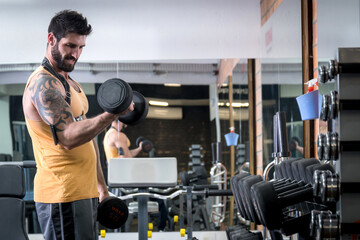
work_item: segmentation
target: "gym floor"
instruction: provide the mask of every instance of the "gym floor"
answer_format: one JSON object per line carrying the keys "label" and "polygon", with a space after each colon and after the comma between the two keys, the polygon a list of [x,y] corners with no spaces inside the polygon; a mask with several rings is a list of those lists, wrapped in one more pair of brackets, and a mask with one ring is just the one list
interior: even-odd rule
{"label": "gym floor", "polygon": [[[202,240],[225,240],[227,239],[225,231],[203,231],[199,232],[193,232],[193,237],[195,237]],[[138,233],[133,232],[135,233],[107,233],[104,239],[99,236],[99,240],[103,240],[101,239],[108,240],[138,240]],[[185,237],[181,237],[179,232],[153,232],[152,234],[152,238],[148,238],[154,240],[167,240],[171,239],[174,240],[185,240],[187,236]],[[29,234],[29,240],[43,240],[43,238],[41,234]]]}

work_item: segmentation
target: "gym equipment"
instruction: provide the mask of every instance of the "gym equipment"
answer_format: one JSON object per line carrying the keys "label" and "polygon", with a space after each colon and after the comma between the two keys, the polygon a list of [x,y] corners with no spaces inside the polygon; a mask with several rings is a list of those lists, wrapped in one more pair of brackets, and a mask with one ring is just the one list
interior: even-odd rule
{"label": "gym equipment", "polygon": [[238,181],[238,183],[240,187],[240,192],[239,192],[241,199],[245,206],[245,210],[247,214],[250,218],[250,220],[256,224],[260,224],[260,221],[258,217],[255,212],[254,206],[251,199],[250,191],[250,187],[254,184],[262,181],[262,177],[258,175],[250,175],[248,176],[243,178]]}
{"label": "gym equipment", "polygon": [[310,236],[314,239],[340,239],[340,220],[338,215],[334,214],[333,215],[331,211],[321,211],[313,210],[311,213],[310,232]]}
{"label": "gym equipment", "polygon": [[139,92],[133,91],[129,84],[123,80],[118,78],[113,78],[108,80],[101,84],[98,90],[97,95],[97,99],[100,106],[103,110],[110,113],[117,114],[122,112],[128,109],[131,103],[134,102],[134,111],[128,113],[119,117],[119,120],[125,124],[129,125],[133,125],[137,124],[145,119],[147,115],[148,111],[148,104],[145,98]]}
{"label": "gym equipment", "polygon": [[126,195],[119,197],[121,200],[131,199],[136,197],[138,202],[138,224],[139,240],[147,240],[147,224],[148,220],[147,211],[147,200],[149,197],[161,199],[165,200],[172,199],[186,193],[187,205],[187,218],[188,222],[186,231],[189,240],[192,239],[192,196],[195,195],[199,196],[230,195],[233,193],[229,190],[210,190],[205,188],[202,190],[195,190],[195,187],[185,187],[174,192],[167,196],[155,193],[148,193],[150,187],[169,187],[176,189],[177,181],[177,167],[176,158],[122,158],[120,162],[119,159],[109,159],[108,183],[110,187],[134,187],[139,188],[137,193]]}
{"label": "gym equipment", "polygon": [[185,171],[180,172],[179,175],[181,181],[184,186],[191,186],[195,184],[196,185],[205,185],[200,183],[202,183],[206,180],[207,182],[207,173],[205,167],[198,167],[195,172],[189,173]]}
{"label": "gym equipment", "polygon": [[0,180],[2,184],[0,184],[0,225],[6,235],[5,239],[11,239],[28,240],[27,232],[25,229],[25,202],[23,199],[25,195],[25,180],[23,167],[18,165],[9,165],[7,161],[4,165],[0,165]]}
{"label": "gym equipment", "polygon": [[278,193],[271,182],[261,182],[254,184],[251,188],[251,193],[256,205],[255,209],[264,226],[265,226],[270,230],[281,229],[284,218],[282,210],[284,208],[303,201],[309,200],[313,198],[313,192],[312,187],[308,185],[284,192]]}
{"label": "gym equipment", "polygon": [[[192,168],[191,171],[194,172],[195,172],[197,167],[202,167],[204,166],[204,162],[201,162],[203,156],[201,152],[204,149],[198,144],[192,144],[190,148],[188,150],[192,152],[189,155],[189,156],[191,160],[192,161],[187,164]],[[208,183],[203,183],[206,184]]]}
{"label": "gym equipment", "polygon": [[146,100],[142,94],[136,91],[133,91],[133,101],[135,105],[133,111],[119,117],[119,121],[123,122],[124,124],[131,125],[135,125],[139,123],[145,119],[148,113],[148,104]]}
{"label": "gym equipment", "polygon": [[129,107],[133,100],[133,93],[132,89],[128,83],[121,79],[117,78],[113,78],[108,80],[101,84],[98,90],[97,95],[97,99],[100,106],[104,111],[115,114],[120,113],[124,111]]}
{"label": "gym equipment", "polygon": [[141,141],[142,143],[142,151],[146,153],[150,153],[148,152],[152,151],[153,147],[153,143],[149,140],[144,137],[141,136],[136,139],[136,146],[139,147]]}
{"label": "gym equipment", "polygon": [[325,83],[329,80],[329,76],[327,67],[322,65],[322,66],[319,67],[319,80],[321,83]]}
{"label": "gym equipment", "polygon": [[327,121],[329,114],[329,105],[330,99],[329,95],[325,94],[324,93],[322,100],[322,105],[320,113],[320,119],[323,121]]}
{"label": "gym equipment", "polygon": [[230,179],[231,188],[234,196],[236,205],[240,215],[245,219],[248,220],[251,218],[247,215],[245,208],[245,204],[242,200],[240,194],[240,186],[238,183],[239,180],[250,175],[249,173],[243,172],[245,173],[241,173],[234,176]]}
{"label": "gym equipment", "polygon": [[318,136],[317,146],[319,154],[318,153],[319,160],[338,160],[340,150],[339,137],[337,132],[328,132],[325,134],[321,134],[321,132]]}
{"label": "gym equipment", "polygon": [[313,184],[313,177],[316,170],[328,170],[333,173],[335,172],[334,167],[329,164],[324,164],[316,163],[318,164],[311,165],[306,167],[306,183],[310,183]]}
{"label": "gym equipment", "polygon": [[315,170],[313,178],[313,186],[314,186],[313,190],[314,196],[321,200],[322,203],[334,203],[338,201],[342,192],[351,193],[360,193],[360,187],[359,189],[360,184],[353,182],[348,182],[344,183],[340,182],[340,178],[338,174],[333,172],[330,170]]}
{"label": "gym equipment", "polygon": [[[213,165],[210,171],[210,177],[212,185],[217,185],[219,190],[227,189],[227,170],[225,166],[221,162],[221,142],[211,143],[212,149],[212,161]],[[227,200],[225,195],[221,197],[217,196],[210,199],[212,200],[211,219],[215,226],[219,227],[221,222],[223,222],[225,218],[226,208],[226,204]]]}
{"label": "gym equipment", "polygon": [[125,203],[123,201],[116,197],[112,197],[110,196],[102,201],[98,206],[98,210],[97,219],[100,224],[105,227],[111,229],[116,229],[121,227],[126,221],[128,217],[129,212],[127,207]]}
{"label": "gym equipment", "polygon": [[274,142],[274,152],[271,154],[274,159],[265,170],[267,172],[263,175],[267,177],[270,170],[270,167],[274,167],[275,171],[275,178],[278,179],[283,178],[285,173],[280,169],[278,165],[283,161],[289,159],[291,153],[290,153],[288,144],[287,140],[286,121],[286,116],[285,112],[277,112],[273,117]]}
{"label": "gym equipment", "polygon": [[291,164],[292,170],[292,175],[294,176],[294,180],[306,180],[306,172],[305,174],[306,168],[307,166],[319,163],[319,160],[318,160],[314,158],[309,158],[311,159],[303,159],[296,161],[295,161]]}
{"label": "gym equipment", "polygon": [[227,227],[226,231],[227,239],[230,240],[239,240],[243,239],[254,240],[262,240],[263,238],[261,232],[253,232],[249,230],[247,226],[243,225],[238,225],[231,227]]}

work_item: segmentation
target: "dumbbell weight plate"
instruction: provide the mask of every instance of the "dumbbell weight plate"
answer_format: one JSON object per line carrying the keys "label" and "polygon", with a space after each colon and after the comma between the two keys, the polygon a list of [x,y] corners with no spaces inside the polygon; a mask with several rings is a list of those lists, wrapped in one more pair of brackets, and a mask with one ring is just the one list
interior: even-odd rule
{"label": "dumbbell weight plate", "polygon": [[282,208],[301,202],[305,200],[309,200],[312,196],[312,189],[310,185],[300,186],[302,187],[296,187],[288,191],[277,194],[276,190],[270,182],[263,181],[253,185],[251,188],[251,193],[254,200],[254,204],[256,205],[255,209],[258,215],[261,216],[261,220],[263,220],[263,225],[267,227],[269,230],[280,229],[282,224],[283,217]]}
{"label": "dumbbell weight plate", "polygon": [[281,166],[283,170],[282,172],[286,174],[285,175],[284,177],[285,177],[289,179],[295,180],[295,177],[293,176],[292,169],[291,165],[295,162],[300,160],[303,158],[293,158],[291,159],[285,160],[280,163],[280,167]]}
{"label": "dumbbell weight plate", "polygon": [[120,199],[116,197],[109,197],[105,199],[98,205],[98,210],[97,219],[101,225],[107,228],[114,229],[120,228],[126,221],[128,217],[128,209],[125,203]]}
{"label": "dumbbell weight plate", "polygon": [[306,167],[306,177],[308,181],[308,183],[314,184],[313,180],[314,176],[313,176],[315,171],[318,170],[328,170],[332,172],[333,173],[335,172],[334,168],[329,164],[315,164]]}
{"label": "dumbbell weight plate", "polygon": [[136,146],[138,147],[139,146],[141,141],[145,140],[145,138],[141,136],[137,138],[136,141]]}
{"label": "dumbbell weight plate", "polygon": [[[299,180],[302,180],[307,181],[306,174],[306,167],[314,164],[321,163],[315,158],[307,158],[309,159],[304,159],[297,162],[297,168],[300,178]],[[312,178],[310,181],[311,184],[312,180]],[[307,183],[309,183],[308,181]]]}
{"label": "dumbbell weight plate", "polygon": [[319,80],[321,83],[325,83],[329,80],[329,76],[327,67],[323,65],[319,67]]}
{"label": "dumbbell weight plate", "polygon": [[329,112],[329,108],[330,96],[326,94],[325,93],[322,97],[322,103],[320,115],[320,119],[323,121],[327,121],[328,120]]}
{"label": "dumbbell weight plate", "polygon": [[277,200],[277,196],[278,195],[274,194],[275,190],[272,184],[268,182],[259,182],[251,187],[251,191],[254,201],[256,205],[255,209],[257,213],[261,218],[263,225],[269,228],[270,230],[275,229],[280,229],[282,217],[281,212],[281,206]]}
{"label": "dumbbell weight plate", "polygon": [[240,187],[238,183],[239,180],[250,175],[250,174],[245,172],[236,175],[230,179],[231,188],[233,193],[238,210],[241,216],[247,220],[250,220],[250,218],[247,214],[245,210],[245,206],[243,202],[241,201],[240,192]]}
{"label": "dumbbell weight plate", "polygon": [[128,109],[133,99],[133,92],[129,84],[123,80],[118,78],[114,78],[108,80],[101,84],[99,88],[97,93],[97,97],[98,103],[103,110],[107,112],[115,114],[120,113]]}
{"label": "dumbbell weight plate", "polygon": [[338,134],[335,132],[333,132],[332,134],[331,132],[330,149],[330,159],[333,160],[338,160],[339,156],[339,151]]}
{"label": "dumbbell weight plate", "polygon": [[243,178],[239,181],[240,188],[242,191],[240,192],[241,198],[245,206],[245,209],[248,215],[249,217],[250,215],[250,220],[256,224],[261,224],[260,220],[254,208],[254,206],[251,198],[251,194],[250,190],[251,186],[259,182],[263,181],[262,177],[259,175],[250,175],[250,176]]}
{"label": "dumbbell weight plate", "polygon": [[337,91],[334,90],[330,92],[329,103],[329,111],[328,113],[329,119],[336,119],[336,118],[338,114],[338,106],[339,104],[338,99],[338,95]]}
{"label": "dumbbell weight plate", "polygon": [[142,151],[147,152],[145,153],[149,153],[153,148],[153,143],[145,138],[141,136],[136,139],[136,144],[137,148],[140,144],[141,141],[142,143]]}
{"label": "dumbbell weight plate", "polygon": [[135,105],[134,107],[134,111],[128,113],[124,115],[119,117],[119,121],[123,122],[124,124],[131,125],[135,125],[139,123],[145,119],[148,113],[148,104],[144,96],[138,92],[137,91],[133,91],[133,95],[132,99]]}
{"label": "dumbbell weight plate", "polygon": [[324,151],[325,139],[325,135],[321,133],[319,133],[317,141],[317,145],[318,155],[319,160],[324,160]]}
{"label": "dumbbell weight plate", "polygon": [[331,132],[327,132],[324,137],[324,150],[323,159],[326,160],[330,160],[331,156]]}
{"label": "dumbbell weight plate", "polygon": [[329,78],[330,80],[335,78],[338,73],[338,65],[336,60],[329,60],[329,64],[328,71]]}

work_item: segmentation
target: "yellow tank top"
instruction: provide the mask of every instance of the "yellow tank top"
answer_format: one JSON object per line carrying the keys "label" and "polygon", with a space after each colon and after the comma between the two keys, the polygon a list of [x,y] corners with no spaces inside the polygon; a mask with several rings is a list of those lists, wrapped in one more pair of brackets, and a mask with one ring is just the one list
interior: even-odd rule
{"label": "yellow tank top", "polygon": [[[104,137],[103,143],[105,155],[106,155],[107,162],[108,162],[110,158],[119,158],[118,148],[111,146],[108,143],[107,145],[108,138],[112,133],[117,134],[119,134],[118,133],[117,129],[111,127],[106,133]],[[130,141],[127,137],[127,146],[130,147]]]}
{"label": "yellow tank top", "polygon": [[[42,121],[29,120],[25,115],[26,125],[32,140],[34,154],[37,165],[37,172],[34,179],[34,202],[48,203],[69,202],[78,200],[98,197],[97,185],[96,152],[92,141],[70,150],[65,149],[59,144],[55,146],[49,126]],[[76,117],[87,113],[88,109],[88,102],[83,90],[79,93],[70,86],[71,98],[71,108],[73,112],[73,116]],[[41,66],[30,76],[26,88],[36,74],[41,73],[51,74],[45,70]]]}

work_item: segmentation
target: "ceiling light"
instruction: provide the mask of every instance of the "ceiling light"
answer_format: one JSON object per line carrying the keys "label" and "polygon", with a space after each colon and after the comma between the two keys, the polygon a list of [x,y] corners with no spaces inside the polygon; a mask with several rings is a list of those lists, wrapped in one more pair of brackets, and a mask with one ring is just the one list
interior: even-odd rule
{"label": "ceiling light", "polygon": [[169,87],[181,87],[181,84],[175,83],[165,83],[164,86]]}
{"label": "ceiling light", "polygon": [[[232,105],[232,107],[248,107],[249,105],[249,103],[245,102],[246,103],[237,102],[233,102]],[[228,101],[226,104],[227,108],[228,106],[229,108],[230,104]],[[219,106],[225,106],[224,105],[224,103],[221,103],[221,105],[220,104],[219,102]]]}
{"label": "ceiling light", "polygon": [[168,102],[156,101],[150,100],[149,103],[150,105],[157,106],[168,106],[169,105]]}

